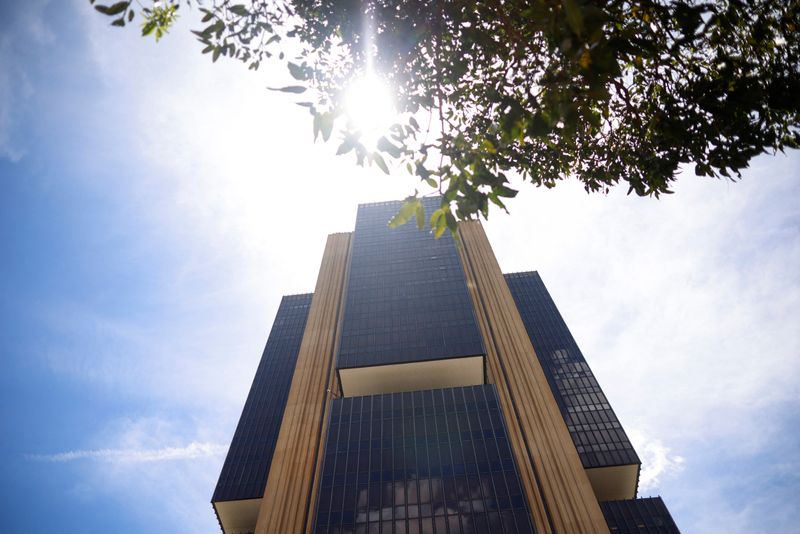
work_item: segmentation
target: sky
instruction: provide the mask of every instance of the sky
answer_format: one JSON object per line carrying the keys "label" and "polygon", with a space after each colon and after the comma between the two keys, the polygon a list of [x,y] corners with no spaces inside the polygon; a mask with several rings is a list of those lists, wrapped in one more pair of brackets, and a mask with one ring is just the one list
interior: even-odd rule
{"label": "sky", "polygon": [[[358,168],[350,158],[335,156],[335,144],[313,143],[311,117],[284,95],[265,90],[288,80],[281,66],[253,72],[223,59],[212,65],[189,34],[195,14],[186,11],[170,35],[158,43],[140,38],[135,28],[114,29],[83,0],[0,1],[0,437],[0,504],[6,532],[145,533],[219,532],[209,500],[282,294],[312,292],[327,233],[353,230],[357,203],[402,198],[417,185],[404,173]],[[546,190],[523,184],[507,215],[494,211],[485,228],[504,272],[538,269],[643,461],[639,496],[662,495],[683,532],[800,532],[800,202],[800,153],[758,157],[737,183],[682,175],[673,195],[656,199],[627,196],[621,187],[606,195],[589,195],[574,181]]]}

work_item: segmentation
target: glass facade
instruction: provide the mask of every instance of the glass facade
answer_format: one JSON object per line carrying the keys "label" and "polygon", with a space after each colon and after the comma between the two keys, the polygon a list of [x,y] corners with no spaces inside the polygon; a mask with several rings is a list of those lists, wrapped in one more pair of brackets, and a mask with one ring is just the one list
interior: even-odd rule
{"label": "glass facade", "polygon": [[416,534],[529,533],[534,531],[514,460],[507,440],[505,424],[493,385],[464,387],[345,398],[332,401],[316,514],[315,533]]}
{"label": "glass facade", "polygon": [[666,506],[660,497],[601,502],[601,508],[606,519],[611,534],[679,534],[679,531]]}
{"label": "glass facade", "polygon": [[[435,240],[428,229],[420,231],[413,222],[391,230],[387,224],[403,204],[399,201],[360,205],[350,250],[341,313],[330,320],[330,335],[338,334],[338,352],[320,354],[328,370],[333,355],[339,381],[328,392],[327,422],[314,417],[312,423],[324,433],[320,447],[286,465],[299,467],[277,481],[297,489],[289,505],[267,509],[281,514],[281,530],[306,529],[312,520],[314,534],[515,534],[535,531],[494,384],[485,384],[485,351],[456,242],[449,235]],[[611,533],[677,533],[677,529],[661,498],[621,500],[636,496],[640,460],[537,272],[505,274],[505,279],[595,494],[580,497],[591,502],[591,523],[602,522],[594,503],[598,498]],[[312,294],[283,297],[212,499],[224,532],[255,532],[266,484],[312,300]],[[286,428],[303,440],[308,426],[291,423]],[[440,198],[423,199],[428,216],[439,207]],[[572,507],[564,513],[565,523],[584,521]],[[537,521],[552,521],[549,508]],[[532,486],[539,483],[539,475],[528,473]],[[309,391],[320,401],[324,390]],[[294,481],[316,488],[314,493]],[[487,310],[489,329],[494,319]]]}
{"label": "glass facade", "polygon": [[261,498],[265,488],[274,449],[281,423],[313,294],[303,294],[283,297],[236,430],[213,496],[212,502]]}
{"label": "glass facade", "polygon": [[[400,208],[401,201],[359,205],[353,241],[337,368],[349,368],[479,355],[485,354],[475,319],[463,271],[454,240],[446,235],[436,240],[428,229],[420,231],[413,222],[391,230],[386,224]],[[428,216],[439,206],[439,198],[424,199]]]}
{"label": "glass facade", "polygon": [[585,468],[637,464],[641,463],[610,405],[537,272],[507,273],[505,277],[526,329]]}

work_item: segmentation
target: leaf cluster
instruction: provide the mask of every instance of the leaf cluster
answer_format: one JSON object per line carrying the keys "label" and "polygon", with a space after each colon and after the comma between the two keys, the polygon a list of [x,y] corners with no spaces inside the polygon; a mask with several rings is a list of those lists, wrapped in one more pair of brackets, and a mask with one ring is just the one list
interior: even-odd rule
{"label": "leaf cluster", "polygon": [[[578,178],[589,192],[605,192],[622,181],[636,195],[667,195],[680,169],[692,165],[697,175],[736,179],[752,158],[762,153],[800,147],[800,0],[347,0],[254,0],[245,3],[217,0],[202,6],[204,28],[194,32],[214,61],[228,55],[256,70],[265,58],[284,59],[295,84],[278,89],[287,93],[313,95],[298,103],[310,109],[315,137],[328,141],[336,131],[340,137],[339,154],[354,153],[358,164],[375,164],[388,174],[391,163],[417,176],[423,188],[442,195],[442,206],[429,220],[437,234],[460,218],[488,217],[490,203],[505,208],[504,200],[516,194],[510,178],[548,188],[569,177]],[[358,129],[343,118],[343,94],[349,82],[370,66],[394,88],[400,119],[373,148],[366,146]],[[391,224],[427,218],[415,192]],[[124,18],[131,2],[118,2],[99,11]],[[290,61],[281,47],[288,38],[296,48]],[[423,129],[414,117],[428,119]]]}
{"label": "leaf cluster", "polygon": [[[144,20],[141,26],[141,36],[154,35],[156,41],[160,40],[174,24],[177,19],[177,12],[180,6],[180,0],[154,0],[151,7],[142,7],[141,11]],[[102,14],[113,18],[111,25],[121,27],[133,21],[136,13],[132,0],[117,1],[111,4],[99,4],[94,0],[89,0],[90,4],[94,6],[95,10]]]}

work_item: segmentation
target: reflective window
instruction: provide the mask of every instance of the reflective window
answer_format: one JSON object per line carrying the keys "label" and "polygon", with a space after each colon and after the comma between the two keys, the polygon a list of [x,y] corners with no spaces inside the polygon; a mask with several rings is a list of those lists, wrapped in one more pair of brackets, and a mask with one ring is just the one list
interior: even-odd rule
{"label": "reflective window", "polygon": [[530,533],[534,531],[517,470],[506,435],[506,430],[493,385],[476,386],[346,398],[332,401],[316,516],[315,533],[358,533],[381,532],[407,533]]}
{"label": "reflective window", "polygon": [[600,504],[610,530],[611,534],[679,534],[679,531],[662,499],[658,497],[601,502]]}
{"label": "reflective window", "polygon": [[[448,234],[436,241],[428,229],[419,231],[414,221],[395,229],[388,228],[387,223],[400,207],[400,201],[359,205],[353,241],[337,367],[345,368],[485,354],[455,242]],[[428,216],[440,205],[438,198],[428,198],[424,200]]]}
{"label": "reflective window", "polygon": [[212,499],[213,502],[244,499],[261,498],[265,488],[270,465],[289,391],[312,297],[310,293],[283,297],[236,430]]}
{"label": "reflective window", "polygon": [[639,459],[563,319],[537,272],[507,273],[505,277],[524,324],[585,468],[620,465],[639,464]]}

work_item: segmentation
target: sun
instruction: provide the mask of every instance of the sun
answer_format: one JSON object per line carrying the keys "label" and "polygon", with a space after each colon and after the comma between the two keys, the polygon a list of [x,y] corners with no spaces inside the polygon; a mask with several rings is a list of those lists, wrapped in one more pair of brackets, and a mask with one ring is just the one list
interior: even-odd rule
{"label": "sun", "polygon": [[388,83],[377,75],[369,73],[353,80],[346,90],[344,101],[345,111],[349,126],[361,132],[361,142],[367,145],[374,146],[378,139],[386,133],[388,129],[397,119],[397,113],[392,92]]}

